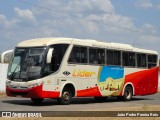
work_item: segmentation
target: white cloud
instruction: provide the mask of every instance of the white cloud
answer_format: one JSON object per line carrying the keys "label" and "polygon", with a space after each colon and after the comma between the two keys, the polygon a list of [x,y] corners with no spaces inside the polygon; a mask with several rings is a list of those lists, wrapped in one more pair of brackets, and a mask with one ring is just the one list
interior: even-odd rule
{"label": "white cloud", "polygon": [[[62,2],[58,0],[55,0],[54,2],[50,0],[46,0],[45,2],[39,1],[39,5],[41,6],[45,6],[47,8],[51,8],[49,11],[42,9],[37,8],[33,9],[34,14],[39,15],[37,16],[42,16],[44,15],[48,17],[50,22],[53,26],[56,26],[55,22],[64,28],[67,27],[74,29],[74,33],[75,32],[77,31],[78,33],[86,31],[86,35],[87,33],[91,33],[98,34],[101,29],[102,28],[98,27],[102,22],[105,24],[109,24],[126,28],[133,28],[134,25],[132,19],[129,17],[128,17],[121,15],[116,14],[115,11],[114,7],[111,2],[110,0],[82,0],[66,1]],[[121,32],[118,28],[110,27],[112,26],[107,26],[107,30],[119,31]],[[72,18],[72,15],[80,17],[80,19],[73,17]],[[100,24],[98,24],[94,22],[88,22],[91,21],[95,21],[99,23]],[[68,16],[69,13],[71,16]],[[66,16],[63,14],[67,14]],[[76,29],[79,28],[78,30]],[[79,27],[80,25],[80,29]]]}
{"label": "white cloud", "polygon": [[142,34],[141,39],[143,42],[148,42],[148,45],[155,44],[156,46],[155,42],[156,43],[160,42],[160,37],[156,36],[147,35],[143,35]]}
{"label": "white cloud", "polygon": [[21,24],[22,25],[32,25],[36,23],[36,19],[32,11],[28,9],[23,10],[16,7],[15,9],[14,7],[15,14],[16,12],[16,17],[14,19],[15,24],[16,22]]}
{"label": "white cloud", "polygon": [[146,48],[152,50],[156,50],[159,54],[160,52],[159,46],[160,42],[160,37],[156,36],[147,35],[143,35],[139,37],[138,41],[142,41],[140,43],[142,44],[140,45],[144,47],[142,48]]}
{"label": "white cloud", "polygon": [[110,0],[90,0],[92,1],[88,0],[92,3],[89,4],[93,5],[92,9],[98,9],[105,13],[114,13],[114,7],[111,2]]}
{"label": "white cloud", "polygon": [[56,11],[68,12],[66,13],[70,12],[75,13],[87,11],[92,12],[98,11],[101,12],[106,12],[113,13],[114,11],[114,7],[111,3],[110,0],[77,0],[63,1],[63,2],[59,0],[55,0],[53,1],[49,0],[45,0],[45,2],[43,2],[40,0],[39,0],[39,4],[52,9],[52,7],[55,11],[58,10]]}
{"label": "white cloud", "polygon": [[5,15],[1,15],[0,13],[0,27],[7,28],[9,27],[10,23],[7,19]]}
{"label": "white cloud", "polygon": [[155,26],[148,23],[145,23],[142,27],[142,31],[153,34],[156,34],[157,33],[156,28]]}
{"label": "white cloud", "polygon": [[156,6],[159,11],[160,9],[160,3]]}
{"label": "white cloud", "polygon": [[[133,29],[134,28],[134,24],[131,18],[126,16],[116,14],[108,15],[110,14],[107,14],[103,15],[103,22],[107,24],[115,26],[114,29],[119,30],[117,31],[121,31],[119,29],[119,27],[122,28]],[[112,28],[113,30],[113,27]]]}
{"label": "white cloud", "polygon": [[150,0],[137,0],[136,5],[137,7],[144,8],[152,8],[153,6],[153,5]]}
{"label": "white cloud", "polygon": [[[121,28],[125,28],[130,29],[139,30],[143,32],[147,32],[155,34],[157,33],[155,26],[148,23],[145,24],[140,27],[136,27],[134,23],[134,18],[133,18],[116,13],[115,9],[113,5],[110,0],[76,0],[72,1],[67,0],[63,1],[57,0],[51,1],[53,0],[44,0],[46,1],[39,0],[39,5],[45,7],[46,9],[35,7],[31,9],[21,9],[17,7],[14,10],[16,14],[14,17],[9,20],[3,15],[0,15],[0,28],[2,25],[7,26],[7,30],[0,31],[0,35],[9,40],[17,40],[17,42],[27,39],[33,38],[44,37],[57,37],[55,36],[64,37],[68,37],[85,38],[101,40],[108,40],[113,42],[130,43],[130,41],[136,42],[134,41],[142,41],[142,44],[146,45],[153,39],[157,42],[160,38],[153,38],[149,37],[145,36],[142,37],[142,33],[134,33],[134,32],[121,29]],[[71,14],[71,16],[65,15],[63,14]],[[72,15],[79,16],[74,18]],[[90,22],[94,20],[96,22]],[[51,10],[47,10],[49,8]],[[119,27],[112,27],[117,26]],[[16,44],[16,42],[13,43]]]}
{"label": "white cloud", "polygon": [[18,8],[14,8],[15,12],[16,12],[17,16],[23,19],[25,19],[33,21],[35,20],[35,18],[32,12],[30,11],[32,10],[26,9],[27,10],[22,10]]}

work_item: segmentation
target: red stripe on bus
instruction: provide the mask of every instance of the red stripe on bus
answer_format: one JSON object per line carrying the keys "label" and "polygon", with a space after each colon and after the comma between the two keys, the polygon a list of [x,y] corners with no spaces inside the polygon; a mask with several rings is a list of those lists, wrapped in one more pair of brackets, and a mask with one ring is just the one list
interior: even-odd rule
{"label": "red stripe on bus", "polygon": [[100,92],[98,87],[97,86],[92,88],[81,90],[77,90],[77,97],[89,97],[98,96],[102,96]]}

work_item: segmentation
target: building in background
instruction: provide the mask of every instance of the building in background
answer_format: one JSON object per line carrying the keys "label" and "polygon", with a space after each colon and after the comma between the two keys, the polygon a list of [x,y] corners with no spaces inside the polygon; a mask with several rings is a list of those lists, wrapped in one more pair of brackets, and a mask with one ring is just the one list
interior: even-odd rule
{"label": "building in background", "polygon": [[1,63],[9,63],[12,56],[13,50],[8,50],[4,52],[3,52],[1,56]]}

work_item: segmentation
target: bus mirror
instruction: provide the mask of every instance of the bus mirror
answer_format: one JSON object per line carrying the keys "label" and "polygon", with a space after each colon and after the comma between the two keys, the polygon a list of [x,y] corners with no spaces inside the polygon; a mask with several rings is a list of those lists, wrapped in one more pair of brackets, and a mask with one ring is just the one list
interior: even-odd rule
{"label": "bus mirror", "polygon": [[52,55],[54,49],[52,48],[50,48],[47,55],[46,63],[49,63],[47,64],[51,63]]}

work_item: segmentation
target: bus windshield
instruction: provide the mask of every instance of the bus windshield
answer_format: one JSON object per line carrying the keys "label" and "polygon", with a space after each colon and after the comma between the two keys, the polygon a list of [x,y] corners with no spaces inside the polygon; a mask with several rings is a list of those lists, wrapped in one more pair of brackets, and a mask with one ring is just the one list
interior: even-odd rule
{"label": "bus windshield", "polygon": [[8,79],[16,81],[27,81],[36,79],[40,78],[41,75],[42,65],[44,58],[46,48],[44,47],[39,47],[37,48],[16,48],[14,54],[12,61],[9,66],[8,73],[7,75]]}

